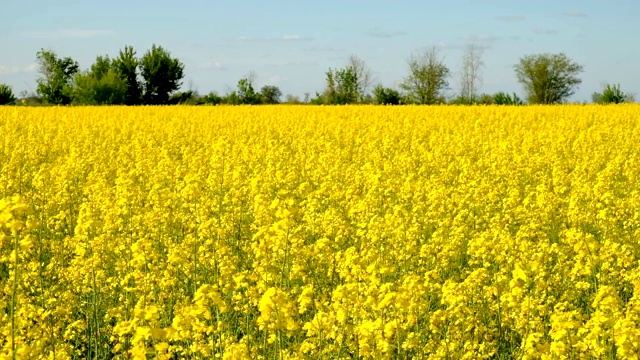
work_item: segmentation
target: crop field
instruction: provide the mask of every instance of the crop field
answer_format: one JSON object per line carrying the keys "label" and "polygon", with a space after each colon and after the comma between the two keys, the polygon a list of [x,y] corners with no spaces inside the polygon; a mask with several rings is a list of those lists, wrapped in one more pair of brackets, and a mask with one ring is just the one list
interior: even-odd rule
{"label": "crop field", "polygon": [[433,106],[378,107],[374,106],[311,107],[286,105],[253,107],[106,107],[0,108],[0,359],[412,359],[637,359],[640,351],[640,106]]}

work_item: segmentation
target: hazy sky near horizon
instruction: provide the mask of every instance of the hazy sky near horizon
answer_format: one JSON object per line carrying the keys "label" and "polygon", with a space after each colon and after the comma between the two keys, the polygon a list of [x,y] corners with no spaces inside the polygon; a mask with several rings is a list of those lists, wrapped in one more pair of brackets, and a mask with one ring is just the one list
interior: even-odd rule
{"label": "hazy sky near horizon", "polygon": [[190,87],[202,93],[216,91],[221,94],[235,89],[238,80],[252,70],[257,76],[255,85],[278,85],[284,94],[302,95],[323,91],[326,69],[344,66],[351,54],[361,57],[372,70],[376,81],[386,86],[396,86],[407,74],[406,61],[412,52],[437,46],[452,72],[449,94],[457,93],[461,58],[466,45],[473,42],[484,46],[481,92],[514,91],[522,96],[522,90],[515,77],[513,67],[526,54],[565,52],[568,56],[584,66],[583,81],[572,101],[585,101],[606,82],[620,83],[623,90],[640,94],[640,47],[636,38],[640,31],[640,0],[599,1],[547,0],[530,1],[502,0],[397,1],[359,0],[326,0],[319,2],[285,1],[218,1],[118,0],[95,2],[85,0],[31,1],[3,0],[0,10],[0,81],[13,87],[14,92],[35,91],[37,74],[36,53],[42,48],[54,50],[61,57],[70,56],[80,63],[82,69],[89,68],[97,55],[116,56],[125,45],[132,45],[140,57],[153,43],[164,47],[185,64],[184,90]]}

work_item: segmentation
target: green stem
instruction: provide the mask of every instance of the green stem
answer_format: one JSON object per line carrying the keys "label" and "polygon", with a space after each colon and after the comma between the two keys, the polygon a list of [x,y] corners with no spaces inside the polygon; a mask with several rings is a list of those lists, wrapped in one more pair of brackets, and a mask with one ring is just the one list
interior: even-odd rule
{"label": "green stem", "polygon": [[18,236],[14,234],[14,254],[15,258],[14,271],[14,277],[12,286],[11,303],[10,309],[11,315],[11,337],[12,359],[15,360],[17,359],[16,353],[15,330],[16,330],[15,317],[15,308],[17,288],[18,274]]}

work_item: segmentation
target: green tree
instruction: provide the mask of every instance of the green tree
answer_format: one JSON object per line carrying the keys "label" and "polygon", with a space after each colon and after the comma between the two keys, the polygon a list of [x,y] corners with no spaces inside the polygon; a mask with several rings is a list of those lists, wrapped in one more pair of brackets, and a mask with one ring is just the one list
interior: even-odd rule
{"label": "green tree", "polygon": [[139,61],[136,57],[136,53],[132,46],[125,46],[125,48],[119,52],[119,56],[114,61],[116,68],[121,78],[125,81],[126,85],[125,104],[128,105],[140,105],[142,98],[142,86],[138,77],[138,71]]}
{"label": "green tree", "polygon": [[357,88],[358,92],[357,97],[358,97],[357,102],[367,102],[368,91],[371,86],[373,81],[373,77],[372,73],[370,69],[362,59],[355,55],[351,55],[349,59],[348,65],[352,70],[355,75],[355,79],[357,84]]}
{"label": "green tree", "polygon": [[72,81],[73,75],[79,71],[79,64],[70,57],[63,58],[59,58],[54,51],[41,49],[36,56],[41,76],[37,80],[37,88],[36,92],[43,97],[44,101],[51,104],[58,104],[65,105],[71,103]]}
{"label": "green tree", "polygon": [[261,88],[260,92],[260,96],[263,104],[276,104],[280,103],[280,99],[282,95],[281,90],[276,86],[270,85],[266,85]]}
{"label": "green tree", "polygon": [[8,85],[4,84],[0,84],[0,105],[11,105],[15,104],[16,98],[12,90]]}
{"label": "green tree", "polygon": [[577,87],[582,81],[578,76],[583,70],[583,66],[574,62],[563,53],[555,54],[544,53],[546,54],[530,55],[521,58],[519,63],[515,66],[515,70],[518,81],[522,84],[525,90],[528,102],[532,104],[555,104],[564,102],[569,97],[574,94]]}
{"label": "green tree", "polygon": [[373,90],[375,101],[376,104],[387,105],[399,105],[402,99],[400,93],[396,90],[390,88],[386,88],[381,85],[377,85]]}
{"label": "green tree", "polygon": [[168,104],[173,105],[199,105],[204,104],[204,100],[202,100],[197,91],[191,90],[186,90],[188,91],[177,92],[171,95],[169,99]]}
{"label": "green tree", "polygon": [[260,104],[261,101],[260,94],[256,93],[253,86],[253,74],[239,80],[237,86],[237,92],[234,92],[238,99],[234,99],[231,95],[230,100],[239,104],[249,104],[253,105]]}
{"label": "green tree", "polygon": [[497,105],[523,105],[524,103],[517,95],[516,93],[510,94],[503,92],[499,92],[493,95],[493,103]]}
{"label": "green tree", "polygon": [[222,97],[217,94],[217,93],[212,91],[208,94],[204,96],[203,96],[202,100],[204,104],[217,105],[222,103],[223,99]]}
{"label": "green tree", "polygon": [[360,97],[361,91],[356,72],[353,66],[350,65],[341,69],[329,69],[326,75],[326,89],[323,97],[325,102],[323,103],[335,105],[357,103]]}
{"label": "green tree", "polygon": [[144,54],[140,61],[141,73],[144,82],[144,94],[143,96],[145,104],[154,105],[168,104],[170,96],[173,92],[179,90],[184,74],[184,66],[178,59],[170,57],[170,53],[161,47],[154,44],[151,49]]}
{"label": "green tree", "polygon": [[125,79],[119,72],[116,60],[112,60],[107,56],[98,56],[95,62],[88,71],[78,73],[74,76],[73,99],[73,104],[96,105],[118,105],[126,103],[127,87],[127,83]]}
{"label": "green tree", "polygon": [[431,50],[424,52],[417,52],[412,55],[408,61],[409,70],[409,74],[404,80],[401,87],[407,94],[408,99],[413,103],[422,104],[436,104],[444,102],[444,98],[443,91],[449,87],[448,78],[450,73],[449,69],[438,56],[437,48],[433,47]]}
{"label": "green tree", "polygon": [[620,88],[619,84],[612,85],[607,83],[601,93],[596,92],[592,94],[592,99],[594,103],[605,104],[618,104],[628,102],[633,102],[634,98],[632,94],[624,93]]}

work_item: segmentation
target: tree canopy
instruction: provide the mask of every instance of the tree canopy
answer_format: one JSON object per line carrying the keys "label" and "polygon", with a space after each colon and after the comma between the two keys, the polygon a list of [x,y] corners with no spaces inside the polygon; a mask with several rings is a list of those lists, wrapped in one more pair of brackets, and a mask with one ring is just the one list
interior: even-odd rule
{"label": "tree canopy", "polygon": [[79,64],[70,57],[63,58],[59,58],[54,51],[41,49],[36,56],[39,72],[41,76],[37,79],[37,92],[47,103],[59,105],[66,105],[71,103],[72,99],[72,76],[79,71]]}
{"label": "tree canopy", "polygon": [[148,50],[140,60],[141,75],[144,80],[144,92],[143,96],[145,104],[154,105],[161,105],[168,104],[170,96],[173,92],[178,90],[182,84],[181,81],[184,76],[184,65],[176,58],[172,58],[169,52],[163,48],[154,44],[150,50]]}
{"label": "tree canopy", "polygon": [[528,102],[534,104],[554,104],[561,103],[574,94],[577,87],[582,81],[578,76],[583,70],[583,66],[573,61],[563,53],[555,54],[544,53],[546,54],[528,55],[520,59],[520,61],[515,67],[516,76],[519,82],[523,85]]}
{"label": "tree canopy", "polygon": [[438,55],[438,51],[435,47],[425,52],[416,51],[408,61],[409,73],[400,86],[406,93],[409,100],[414,103],[431,105],[445,102],[443,90],[448,89],[449,84],[447,79],[450,73],[449,69]]}

